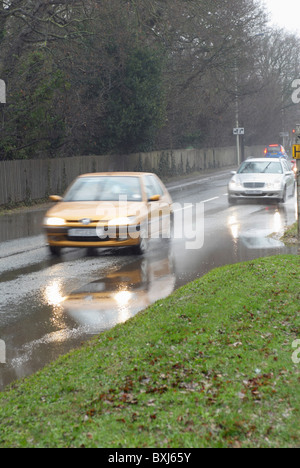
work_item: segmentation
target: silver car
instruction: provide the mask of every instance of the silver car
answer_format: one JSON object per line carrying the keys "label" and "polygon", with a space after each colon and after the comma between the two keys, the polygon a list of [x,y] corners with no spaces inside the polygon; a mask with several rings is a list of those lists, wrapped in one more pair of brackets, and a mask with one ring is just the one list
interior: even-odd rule
{"label": "silver car", "polygon": [[288,197],[294,195],[295,191],[295,177],[290,165],[284,158],[251,158],[242,163],[237,172],[232,172],[233,176],[228,185],[228,198],[229,204],[233,204],[242,199],[267,199],[274,200],[281,203],[285,203]]}

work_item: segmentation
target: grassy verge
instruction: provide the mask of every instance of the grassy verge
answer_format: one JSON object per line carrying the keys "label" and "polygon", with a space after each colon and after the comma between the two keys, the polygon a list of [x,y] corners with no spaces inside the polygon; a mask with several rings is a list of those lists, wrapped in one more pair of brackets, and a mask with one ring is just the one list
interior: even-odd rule
{"label": "grassy verge", "polygon": [[296,223],[288,228],[285,232],[281,240],[286,244],[288,245],[293,244],[297,244],[299,241],[298,237],[298,233],[297,222]]}
{"label": "grassy verge", "polygon": [[297,352],[292,346],[293,341],[300,338],[299,301],[299,256],[278,256],[221,268],[182,288],[165,300],[158,302],[131,320],[97,337],[80,349],[63,357],[37,374],[0,394],[0,447],[173,447],[296,447],[300,444],[299,409],[300,364],[294,363]]}

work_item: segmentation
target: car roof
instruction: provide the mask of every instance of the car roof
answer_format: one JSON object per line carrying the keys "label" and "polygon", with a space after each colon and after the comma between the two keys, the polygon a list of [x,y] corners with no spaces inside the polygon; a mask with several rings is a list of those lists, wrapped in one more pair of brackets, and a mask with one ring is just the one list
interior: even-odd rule
{"label": "car roof", "polygon": [[152,173],[140,172],[103,172],[99,173],[89,173],[83,174],[77,177],[83,178],[81,177],[90,177],[105,176],[116,177],[120,176],[127,177],[141,177],[145,175],[153,175]]}

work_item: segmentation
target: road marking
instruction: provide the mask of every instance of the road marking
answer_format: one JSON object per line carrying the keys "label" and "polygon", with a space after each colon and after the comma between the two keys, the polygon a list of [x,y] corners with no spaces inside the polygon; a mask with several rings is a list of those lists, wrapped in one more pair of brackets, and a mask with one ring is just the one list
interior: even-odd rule
{"label": "road marking", "polygon": [[228,174],[227,170],[225,173],[225,171],[214,175],[212,174],[211,176],[200,179],[195,180],[188,182],[183,183],[179,185],[173,186],[169,186],[169,184],[167,184],[168,191],[172,191],[181,188],[193,185],[199,185],[208,181],[210,181],[214,179],[222,178]]}
{"label": "road marking", "polygon": [[174,210],[174,213],[177,212],[192,208],[195,206],[192,204],[185,206],[181,208]]}
{"label": "road marking", "polygon": [[204,200],[203,203],[206,203],[219,199],[219,197],[215,197],[207,200]]}
{"label": "road marking", "polygon": [[[174,210],[174,213],[177,212],[193,208],[196,205],[190,204],[188,205],[178,209]],[[201,203],[207,203],[218,199],[221,197],[216,197],[202,201],[198,202]]]}

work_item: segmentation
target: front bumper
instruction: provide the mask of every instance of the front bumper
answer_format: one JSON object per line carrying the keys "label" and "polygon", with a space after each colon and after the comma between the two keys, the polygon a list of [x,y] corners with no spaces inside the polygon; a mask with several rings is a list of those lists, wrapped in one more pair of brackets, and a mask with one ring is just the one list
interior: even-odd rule
{"label": "front bumper", "polygon": [[261,189],[254,190],[238,189],[236,190],[228,190],[229,197],[232,199],[281,199],[283,196],[283,192],[280,190],[271,190]]}
{"label": "front bumper", "polygon": [[140,226],[134,226],[114,227],[106,231],[100,236],[97,233],[96,226],[88,228],[80,228],[89,234],[84,236],[84,232],[74,236],[74,227],[70,226],[58,227],[52,227],[44,226],[44,230],[46,234],[48,245],[55,247],[97,247],[95,248],[135,246],[140,244]]}

